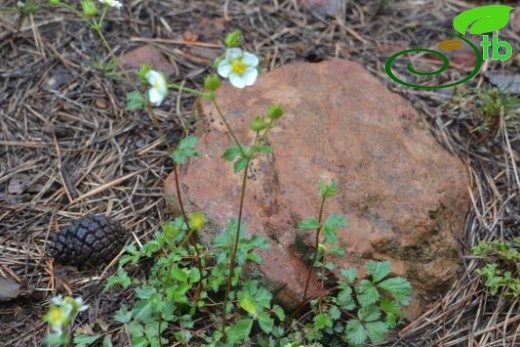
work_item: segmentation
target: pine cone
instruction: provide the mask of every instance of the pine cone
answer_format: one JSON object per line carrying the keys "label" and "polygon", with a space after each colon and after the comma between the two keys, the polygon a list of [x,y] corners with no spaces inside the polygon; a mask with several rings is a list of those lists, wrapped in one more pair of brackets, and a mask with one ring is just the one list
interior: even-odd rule
{"label": "pine cone", "polygon": [[100,215],[86,216],[75,221],[71,224],[65,227],[51,238],[51,244],[48,252],[57,261],[65,265],[73,265],[79,268],[86,266],[95,266],[102,263],[108,263],[121,251],[125,244],[128,235],[119,223],[107,217]]}

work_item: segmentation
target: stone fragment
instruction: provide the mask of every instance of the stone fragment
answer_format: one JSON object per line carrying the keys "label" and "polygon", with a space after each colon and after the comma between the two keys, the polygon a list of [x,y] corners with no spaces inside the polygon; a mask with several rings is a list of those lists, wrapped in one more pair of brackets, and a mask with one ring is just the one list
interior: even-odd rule
{"label": "stone fragment", "polygon": [[[460,160],[446,151],[434,140],[427,125],[422,122],[417,112],[398,95],[390,92],[360,65],[349,61],[333,60],[315,64],[305,63],[291,64],[269,73],[261,75],[254,86],[241,90],[231,87],[227,82],[218,90],[217,98],[239,140],[250,146],[254,135],[248,126],[255,115],[263,114],[269,105],[280,102],[287,113],[268,134],[268,140],[274,151],[272,155],[257,155],[248,173],[249,177],[245,199],[244,220],[249,232],[263,235],[269,239],[273,248],[261,253],[264,261],[257,271],[275,294],[275,298],[290,310],[297,307],[301,301],[308,267],[304,260],[313,249],[314,233],[303,234],[297,230],[298,223],[304,218],[317,216],[320,201],[318,182],[336,178],[340,193],[326,202],[325,213],[346,213],[350,227],[338,231],[338,243],[348,252],[346,257],[330,259],[339,267],[357,267],[362,273],[364,263],[370,259],[391,261],[393,274],[403,276],[410,280],[414,288],[414,299],[407,311],[407,318],[412,319],[421,314],[429,302],[445,292],[453,281],[459,268],[460,255],[457,239],[462,238],[464,221],[469,208],[467,171]],[[230,218],[236,218],[240,199],[241,175],[233,173],[232,165],[221,158],[223,152],[232,143],[221,118],[210,103],[203,104],[207,124],[199,129],[201,156],[193,158],[181,168],[182,193],[189,210],[202,210],[222,230]],[[170,175],[165,183],[165,199],[171,209],[178,213],[174,176]],[[319,284],[313,278],[312,295],[318,292]],[[202,237],[207,241],[212,238],[210,232]]]}

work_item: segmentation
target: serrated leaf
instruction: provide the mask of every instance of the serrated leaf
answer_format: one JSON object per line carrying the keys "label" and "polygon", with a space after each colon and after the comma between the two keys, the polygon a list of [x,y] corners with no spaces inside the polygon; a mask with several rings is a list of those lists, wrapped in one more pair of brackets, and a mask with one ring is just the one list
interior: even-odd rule
{"label": "serrated leaf", "polygon": [[258,149],[260,153],[261,152],[267,154],[271,154],[272,152],[272,147],[270,146],[264,145],[266,146],[262,146]]}
{"label": "serrated leaf", "polygon": [[347,286],[342,290],[338,293],[337,297],[338,303],[340,306],[342,308],[349,311],[354,309],[356,306],[355,302],[352,297],[352,288]]}
{"label": "serrated leaf", "polygon": [[388,261],[377,262],[370,260],[365,263],[365,267],[367,271],[372,277],[373,282],[376,283],[378,282],[388,275],[391,271],[391,263]]}
{"label": "serrated leaf", "polygon": [[388,331],[388,327],[384,322],[378,321],[379,322],[374,322],[366,323],[365,328],[366,326],[366,331],[369,339],[375,344],[378,344],[384,341],[385,338]]}
{"label": "serrated leaf", "polygon": [[144,101],[140,94],[136,91],[133,91],[126,94],[127,101],[126,110],[133,111],[137,109],[142,108],[144,105]]}
{"label": "serrated leaf", "polygon": [[132,313],[131,309],[129,312],[127,307],[124,303],[118,311],[117,310],[114,316],[114,320],[120,323],[127,324],[125,323],[129,323],[132,317]]}
{"label": "serrated leaf", "polygon": [[412,288],[410,282],[404,278],[400,277],[395,277],[384,280],[378,284],[378,288],[379,287],[391,294],[399,304],[403,305],[407,305],[411,302]]}
{"label": "serrated leaf", "polygon": [[198,151],[195,148],[199,141],[198,137],[193,135],[189,135],[183,138],[177,148],[171,153],[171,157],[173,161],[177,164],[184,164],[187,158],[197,155],[200,155]]}
{"label": "serrated leaf", "polygon": [[249,335],[252,327],[253,321],[252,319],[239,319],[234,326],[230,326],[227,330],[228,342],[233,344],[244,341]]}
{"label": "serrated leaf", "polygon": [[241,154],[242,152],[240,148],[240,147],[235,144],[227,148],[222,156],[224,159],[230,162],[232,162],[235,158],[237,156]]}
{"label": "serrated leaf", "polygon": [[502,5],[489,5],[475,8],[465,11],[456,16],[453,21],[453,25],[456,31],[465,36],[466,29],[471,26],[470,30],[470,34],[482,34],[498,30],[504,27],[508,22],[510,18],[509,12],[513,10],[513,7]]}
{"label": "serrated leaf", "polygon": [[364,306],[360,308],[357,315],[360,320],[364,322],[369,322],[377,320],[381,317],[381,311],[374,305],[367,305],[369,306]]}
{"label": "serrated leaf", "polygon": [[325,328],[331,328],[332,326],[332,321],[328,315],[329,314],[323,313],[319,313],[321,314],[317,314],[314,318],[314,327],[321,330]]}
{"label": "serrated leaf", "polygon": [[332,212],[327,218],[324,224],[324,231],[325,241],[330,244],[334,244],[337,238],[336,230],[339,228],[343,228],[347,226],[347,222],[346,218],[343,214],[339,214]]}
{"label": "serrated leaf", "polygon": [[371,281],[367,280],[360,280],[356,286],[357,300],[361,306],[366,306],[371,305],[377,302],[380,296],[378,290]]}
{"label": "serrated leaf", "polygon": [[274,326],[274,321],[267,312],[260,312],[257,317],[260,327],[265,333],[270,334]]}
{"label": "serrated leaf", "polygon": [[88,335],[75,333],[73,339],[74,344],[75,342],[76,347],[85,347],[95,342],[103,336],[102,334]]}
{"label": "serrated leaf", "polygon": [[395,301],[391,300],[387,298],[383,298],[380,303],[379,306],[382,311],[385,312],[386,316],[385,320],[388,325],[390,329],[392,329],[396,326],[397,322],[398,319],[403,316],[403,314],[398,303]]}
{"label": "serrated leaf", "polygon": [[277,317],[280,321],[284,321],[285,319],[285,314],[284,310],[280,306],[276,305],[273,306],[273,311]]}
{"label": "serrated leaf", "polygon": [[310,217],[301,221],[298,226],[299,230],[303,231],[314,230],[318,229],[320,226],[318,219]]}
{"label": "serrated leaf", "polygon": [[236,161],[235,160],[234,167],[234,173],[238,173],[244,169],[247,165],[248,161],[248,158],[241,158]]}
{"label": "serrated leaf", "polygon": [[347,269],[341,269],[340,272],[342,276],[346,278],[349,283],[353,282],[356,278],[358,274],[358,270],[354,268],[349,268]]}
{"label": "serrated leaf", "polygon": [[338,191],[337,182],[335,179],[332,179],[330,183],[328,184],[324,182],[319,182],[320,193],[323,197],[327,198],[336,195]]}
{"label": "serrated leaf", "polygon": [[255,303],[255,302],[251,296],[241,292],[238,293],[239,303],[240,307],[241,307],[252,316],[255,316],[257,312],[257,307]]}
{"label": "serrated leaf", "polygon": [[360,321],[356,319],[352,319],[347,322],[345,333],[346,333],[346,340],[350,343],[355,345],[357,344],[361,344],[366,341],[367,336],[366,331],[364,327]]}

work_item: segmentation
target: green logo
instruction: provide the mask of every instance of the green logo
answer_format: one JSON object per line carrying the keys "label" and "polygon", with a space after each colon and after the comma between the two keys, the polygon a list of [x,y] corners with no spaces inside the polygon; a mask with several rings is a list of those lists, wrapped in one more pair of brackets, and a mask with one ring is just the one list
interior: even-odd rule
{"label": "green logo", "polygon": [[[453,25],[456,31],[462,35],[450,32],[445,32],[457,38],[438,43],[437,48],[445,50],[457,50],[467,44],[472,48],[476,56],[476,65],[471,74],[459,81],[444,85],[436,86],[424,86],[411,84],[401,80],[392,73],[391,66],[392,62],[401,55],[409,53],[420,52],[425,52],[433,54],[441,59],[443,63],[442,67],[435,71],[429,72],[423,72],[415,70],[408,62],[407,69],[411,74],[426,76],[439,74],[446,70],[449,66],[448,58],[443,54],[435,50],[422,48],[410,49],[399,52],[391,56],[386,62],[385,69],[389,77],[396,82],[409,87],[427,89],[437,89],[451,87],[468,81],[477,74],[484,60],[489,60],[489,49],[491,46],[491,58],[494,60],[499,60],[503,61],[509,59],[512,54],[512,47],[507,41],[500,41],[497,34],[492,34],[492,41],[490,41],[488,36],[484,35],[480,44],[483,49],[483,53],[481,54],[478,47],[464,37],[468,28],[470,28],[469,33],[475,35],[487,33],[501,29],[509,22],[509,12],[515,8],[503,5],[491,5],[480,7],[465,11],[457,16],[453,21]],[[503,54],[498,51],[501,46],[506,50]]]}

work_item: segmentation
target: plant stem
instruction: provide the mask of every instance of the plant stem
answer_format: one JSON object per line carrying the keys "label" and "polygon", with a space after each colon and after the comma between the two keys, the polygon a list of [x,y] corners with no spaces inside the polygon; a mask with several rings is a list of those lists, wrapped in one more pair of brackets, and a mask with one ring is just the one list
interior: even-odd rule
{"label": "plant stem", "polygon": [[222,333],[225,340],[226,336],[225,328],[227,321],[226,312],[226,308],[229,294],[231,290],[235,267],[236,254],[238,246],[240,239],[240,232],[242,220],[243,209],[245,198],[245,194],[247,178],[248,169],[252,158],[249,158],[245,167],[242,181],[242,185],[240,201],[237,230],[234,243],[233,248],[230,259],[230,269],[229,280],[227,286],[223,304],[223,311],[222,318],[223,322],[222,329]]}
{"label": "plant stem", "polygon": [[309,269],[309,270],[306,282],[303,296],[302,303],[305,302],[312,272],[319,253],[319,238],[321,230],[321,224],[323,216],[324,205],[326,197],[322,196],[321,199],[319,214],[318,220],[319,224],[320,225],[316,231],[315,243],[315,247],[316,251],[314,255],[313,260]]}

